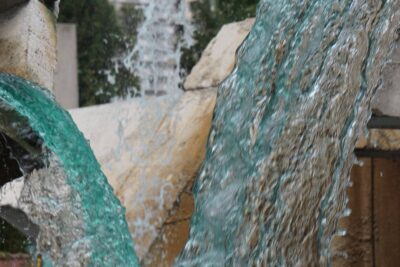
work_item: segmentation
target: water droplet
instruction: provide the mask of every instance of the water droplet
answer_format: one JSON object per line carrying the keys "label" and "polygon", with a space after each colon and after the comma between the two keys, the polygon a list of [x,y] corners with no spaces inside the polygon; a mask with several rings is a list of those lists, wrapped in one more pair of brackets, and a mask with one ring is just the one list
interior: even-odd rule
{"label": "water droplet", "polygon": [[360,159],[355,158],[354,164],[358,166],[363,167],[364,165],[364,161],[362,160],[358,160]]}
{"label": "water droplet", "polygon": [[345,211],[343,212],[343,216],[346,217],[350,216],[352,212],[353,211],[349,208],[345,209]]}
{"label": "water droplet", "polygon": [[339,229],[337,233],[338,236],[342,236],[342,237],[347,235],[347,231],[343,229]]}

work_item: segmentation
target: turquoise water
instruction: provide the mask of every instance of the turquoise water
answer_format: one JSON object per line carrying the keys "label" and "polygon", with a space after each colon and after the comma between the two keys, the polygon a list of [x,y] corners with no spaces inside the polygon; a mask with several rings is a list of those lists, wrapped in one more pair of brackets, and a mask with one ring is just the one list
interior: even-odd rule
{"label": "turquoise water", "polygon": [[[100,168],[90,147],[80,131],[76,127],[69,114],[58,105],[47,91],[34,84],[13,76],[5,74],[0,74],[0,102],[2,107],[7,107],[26,119],[33,130],[43,141],[43,145],[50,151],[49,156],[54,156],[58,167],[67,175],[67,182],[76,196],[74,200],[79,199],[80,203],[73,203],[74,207],[78,209],[83,218],[84,226],[84,233],[79,240],[74,240],[74,245],[84,243],[88,245],[89,260],[88,265],[93,266],[139,266],[134,250],[133,243],[125,219],[125,212],[112,190]],[[58,222],[50,221],[45,224],[51,225]],[[68,262],[63,262],[61,266],[68,266]],[[46,202],[52,203],[53,199],[47,199]],[[69,253],[65,249],[62,253]],[[74,233],[62,233],[66,235]]]}
{"label": "turquoise water", "polygon": [[[357,137],[363,132],[370,115],[370,101],[381,84],[382,70],[392,49],[396,47],[396,28],[400,19],[399,0],[262,0],[258,6],[257,19],[251,32],[238,52],[236,67],[220,88],[207,150],[207,156],[194,190],[196,206],[190,238],[177,262],[176,266],[330,266],[332,257],[331,240],[338,233],[337,224],[347,205],[346,189],[349,184],[349,173],[354,160],[353,151]],[[67,176],[67,183],[78,196],[70,201],[83,217],[84,231],[78,243],[87,243],[91,266],[138,266],[122,207],[114,195],[89,146],[66,112],[60,108],[46,91],[33,84],[9,75],[0,74],[0,108],[11,110],[24,118],[49,151],[47,156],[50,163],[45,173],[60,177]],[[29,178],[34,180],[44,176],[38,174]]]}
{"label": "turquoise water", "polygon": [[396,45],[400,1],[360,0],[262,0],[258,6],[257,19],[251,32],[238,52],[236,66],[233,72],[220,87],[205,161],[194,189],[196,206],[189,240],[177,262],[176,266],[330,266],[332,259],[331,239],[337,234],[344,233],[337,228],[338,220],[344,215],[347,202],[346,189],[349,185],[349,172],[354,161],[353,152],[357,137],[366,130],[366,124],[370,116],[370,101],[381,83],[380,78],[390,52]]}

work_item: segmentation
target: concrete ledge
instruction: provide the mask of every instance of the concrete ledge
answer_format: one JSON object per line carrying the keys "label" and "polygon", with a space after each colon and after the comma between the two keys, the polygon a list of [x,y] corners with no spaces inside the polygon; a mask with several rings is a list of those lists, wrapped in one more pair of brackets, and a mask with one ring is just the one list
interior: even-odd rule
{"label": "concrete ledge", "polygon": [[[0,72],[10,73],[35,82],[51,90],[53,89],[54,83],[54,74],[56,63],[56,37],[55,18],[52,12],[38,0],[32,0],[27,3],[9,10],[0,14]],[[15,0],[11,3],[24,2]],[[0,6],[7,7],[2,3]]]}

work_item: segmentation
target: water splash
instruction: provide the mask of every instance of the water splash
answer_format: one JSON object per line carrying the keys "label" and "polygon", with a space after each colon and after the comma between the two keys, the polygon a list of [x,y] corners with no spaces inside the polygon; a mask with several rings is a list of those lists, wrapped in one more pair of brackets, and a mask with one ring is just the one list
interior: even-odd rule
{"label": "water splash", "polygon": [[289,0],[262,0],[258,6],[257,19],[251,32],[238,52],[237,66],[220,88],[206,160],[195,188],[196,209],[193,219],[190,239],[177,262],[177,266],[329,266],[331,258],[330,242],[337,232],[337,224],[340,217],[347,214],[345,210],[347,202],[346,189],[349,183],[349,174],[353,161],[353,151],[358,134],[363,131],[370,116],[370,101],[381,83],[380,79],[383,67],[397,37],[395,27],[400,18],[399,0],[330,0],[309,0],[305,1]]}
{"label": "water splash", "polygon": [[20,144],[29,154],[30,161],[40,163],[33,165],[21,166],[26,181],[19,200],[18,207],[26,213],[31,221],[39,226],[40,230],[37,240],[37,252],[46,255],[55,266],[138,266],[132,242],[125,219],[125,212],[113,192],[101,170],[88,144],[73,122],[68,113],[58,106],[52,97],[43,89],[31,83],[10,75],[0,74],[0,126],[1,132]]}
{"label": "water splash", "polygon": [[157,1],[150,1],[144,11],[145,19],[138,32],[138,40],[136,45],[132,52],[127,56],[124,62],[126,66],[133,69],[140,79],[140,89],[144,95],[161,95],[178,93],[183,74],[180,66],[181,56],[181,50],[183,46],[188,46],[192,44],[192,40],[191,36],[193,31],[191,26],[187,19],[187,6],[185,0],[159,0]]}

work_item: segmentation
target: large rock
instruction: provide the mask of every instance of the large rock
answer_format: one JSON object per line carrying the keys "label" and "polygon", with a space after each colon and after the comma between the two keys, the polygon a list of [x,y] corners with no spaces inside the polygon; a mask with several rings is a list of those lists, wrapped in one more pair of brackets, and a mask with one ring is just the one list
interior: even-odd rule
{"label": "large rock", "polygon": [[[243,21],[224,25],[217,36],[209,43],[197,65],[192,69],[191,73],[187,78],[184,84],[185,90],[195,90],[218,86],[231,72],[235,64],[235,58],[237,50],[248,34],[251,28],[254,23],[254,19],[248,19]],[[389,116],[400,117],[400,61],[400,48],[396,48],[393,53],[389,64],[385,67],[383,79],[383,87],[377,94],[374,99],[372,104],[372,108],[375,114]]]}
{"label": "large rock", "polygon": [[400,48],[396,47],[392,55],[391,54],[391,59],[384,69],[382,80],[383,84],[383,88],[379,91],[377,93],[372,104],[372,108],[374,112],[378,115],[383,115],[396,117],[400,117]]}
{"label": "large rock", "polygon": [[235,64],[237,50],[248,34],[251,28],[254,23],[254,19],[248,19],[243,21],[224,25],[215,38],[209,43],[200,60],[192,70],[190,75],[187,78],[184,84],[185,90],[193,90],[216,87],[231,73]]}
{"label": "large rock", "polygon": [[[38,0],[32,0],[27,3],[19,5],[0,14],[0,72],[11,73],[35,82],[51,90],[53,89],[53,79],[56,63],[56,37],[55,18],[52,12]],[[6,9],[24,1],[6,1],[2,0],[0,6]]]}
{"label": "large rock", "polygon": [[370,150],[375,150],[390,151],[395,152],[400,150],[400,130],[396,129],[370,129],[367,137],[361,137],[358,141],[356,147],[357,149]]}
{"label": "large rock", "polygon": [[163,225],[169,217],[174,204],[195,175],[204,158],[206,143],[211,125],[212,116],[216,98],[216,89],[210,89],[194,92],[188,92],[176,98],[166,97],[135,99],[122,103],[117,103],[74,110],[71,110],[72,117],[90,143],[92,148],[117,195],[126,209],[127,220],[134,240],[138,257],[142,260],[148,252],[149,248],[159,235]]}

